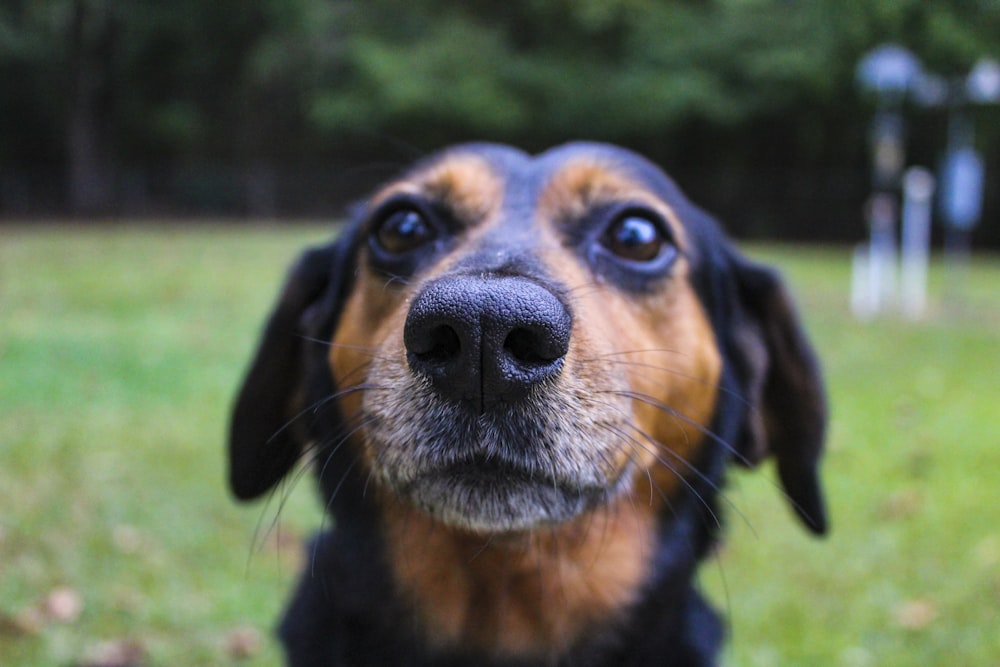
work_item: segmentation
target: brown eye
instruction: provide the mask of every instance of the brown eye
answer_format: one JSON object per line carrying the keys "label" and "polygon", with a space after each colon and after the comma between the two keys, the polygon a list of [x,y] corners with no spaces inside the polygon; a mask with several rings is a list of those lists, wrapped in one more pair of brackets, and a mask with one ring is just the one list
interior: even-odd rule
{"label": "brown eye", "polygon": [[375,238],[379,246],[387,253],[398,255],[407,253],[416,249],[434,239],[435,235],[433,228],[421,213],[413,209],[404,208],[391,213],[380,222],[375,231]]}
{"label": "brown eye", "polygon": [[649,262],[659,257],[663,248],[668,242],[660,225],[646,217],[635,214],[627,214],[619,217],[609,226],[602,241],[603,245],[620,258],[636,262]]}

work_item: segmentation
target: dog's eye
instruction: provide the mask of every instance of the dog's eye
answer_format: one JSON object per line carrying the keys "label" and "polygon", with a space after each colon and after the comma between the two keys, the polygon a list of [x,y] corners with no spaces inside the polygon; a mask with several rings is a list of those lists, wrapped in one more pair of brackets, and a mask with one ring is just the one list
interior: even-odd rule
{"label": "dog's eye", "polygon": [[627,213],[615,219],[606,231],[602,241],[603,245],[620,258],[636,262],[649,262],[659,257],[664,247],[669,242],[661,226],[656,222],[642,215],[634,213]]}
{"label": "dog's eye", "polygon": [[375,238],[380,247],[388,253],[397,255],[404,254],[416,249],[434,239],[435,235],[434,229],[421,213],[413,209],[403,208],[389,214],[378,225],[375,231]]}

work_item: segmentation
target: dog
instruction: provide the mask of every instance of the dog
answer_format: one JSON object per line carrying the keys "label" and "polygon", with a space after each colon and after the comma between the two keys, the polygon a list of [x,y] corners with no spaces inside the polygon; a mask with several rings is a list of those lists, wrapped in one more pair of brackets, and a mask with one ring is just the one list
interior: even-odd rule
{"label": "dog", "polygon": [[425,666],[703,666],[717,664],[725,631],[693,581],[695,570],[719,538],[723,482],[729,463],[750,467],[773,455],[784,494],[809,531],[822,535],[829,527],[818,474],[828,413],[819,365],[778,274],[741,256],[710,216],[692,204],[657,166],[625,148],[576,142],[533,156],[507,146],[463,144],[429,156],[375,192],[331,244],[305,251],[289,273],[233,408],[229,440],[230,488],[241,501],[265,495],[304,460],[312,463],[332,525],[310,542],[307,565],[278,630],[290,666]]}

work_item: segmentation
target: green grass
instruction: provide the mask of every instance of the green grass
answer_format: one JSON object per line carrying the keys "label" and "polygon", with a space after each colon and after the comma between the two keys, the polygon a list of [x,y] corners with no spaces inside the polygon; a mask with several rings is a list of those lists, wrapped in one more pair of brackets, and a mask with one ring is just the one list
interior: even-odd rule
{"label": "green grass", "polygon": [[[0,227],[0,665],[67,666],[121,642],[140,644],[149,665],[278,665],[281,653],[268,634],[283,605],[300,562],[296,542],[321,522],[309,482],[298,484],[281,513],[275,503],[243,507],[233,504],[224,487],[224,435],[228,405],[286,266],[304,244],[327,238],[330,229],[314,226],[90,227]],[[891,318],[860,324],[847,315],[848,251],[767,246],[751,253],[785,269],[826,367],[834,415],[825,472],[834,530],[826,540],[810,539],[783,506],[771,469],[732,475],[728,539],[718,558],[706,564],[701,578],[732,627],[726,663],[743,666],[800,665],[862,666],[996,664],[1000,643],[1000,518],[994,497],[1000,480],[1000,378],[1000,261],[981,258],[968,274],[962,298],[943,296],[941,267],[933,271],[935,306],[928,320],[913,325]],[[60,587],[76,592],[83,604],[79,614],[45,611],[45,598]],[[231,646],[234,632],[245,627],[260,633],[261,645],[242,661]]]}

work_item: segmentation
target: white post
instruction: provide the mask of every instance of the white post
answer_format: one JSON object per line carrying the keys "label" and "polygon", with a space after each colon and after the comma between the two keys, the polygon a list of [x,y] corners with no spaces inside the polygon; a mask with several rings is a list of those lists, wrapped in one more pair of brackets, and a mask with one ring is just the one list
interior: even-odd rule
{"label": "white post", "polygon": [[869,297],[873,313],[877,315],[895,302],[897,254],[896,241],[896,221],[898,206],[896,199],[890,193],[878,193],[871,199],[870,217],[871,237],[870,235],[868,272],[869,286]]}
{"label": "white post", "polygon": [[871,279],[869,275],[870,267],[870,252],[867,244],[859,244],[853,252],[852,263],[850,302],[852,312],[857,319],[864,320],[869,320],[873,318],[876,312],[876,307],[871,288]]}
{"label": "white post", "polygon": [[910,319],[919,319],[926,310],[927,278],[929,255],[931,212],[931,203],[935,187],[935,179],[929,170],[921,167],[914,167],[907,170],[904,179],[904,202],[902,214],[902,255],[900,289],[900,302],[903,314]]}

